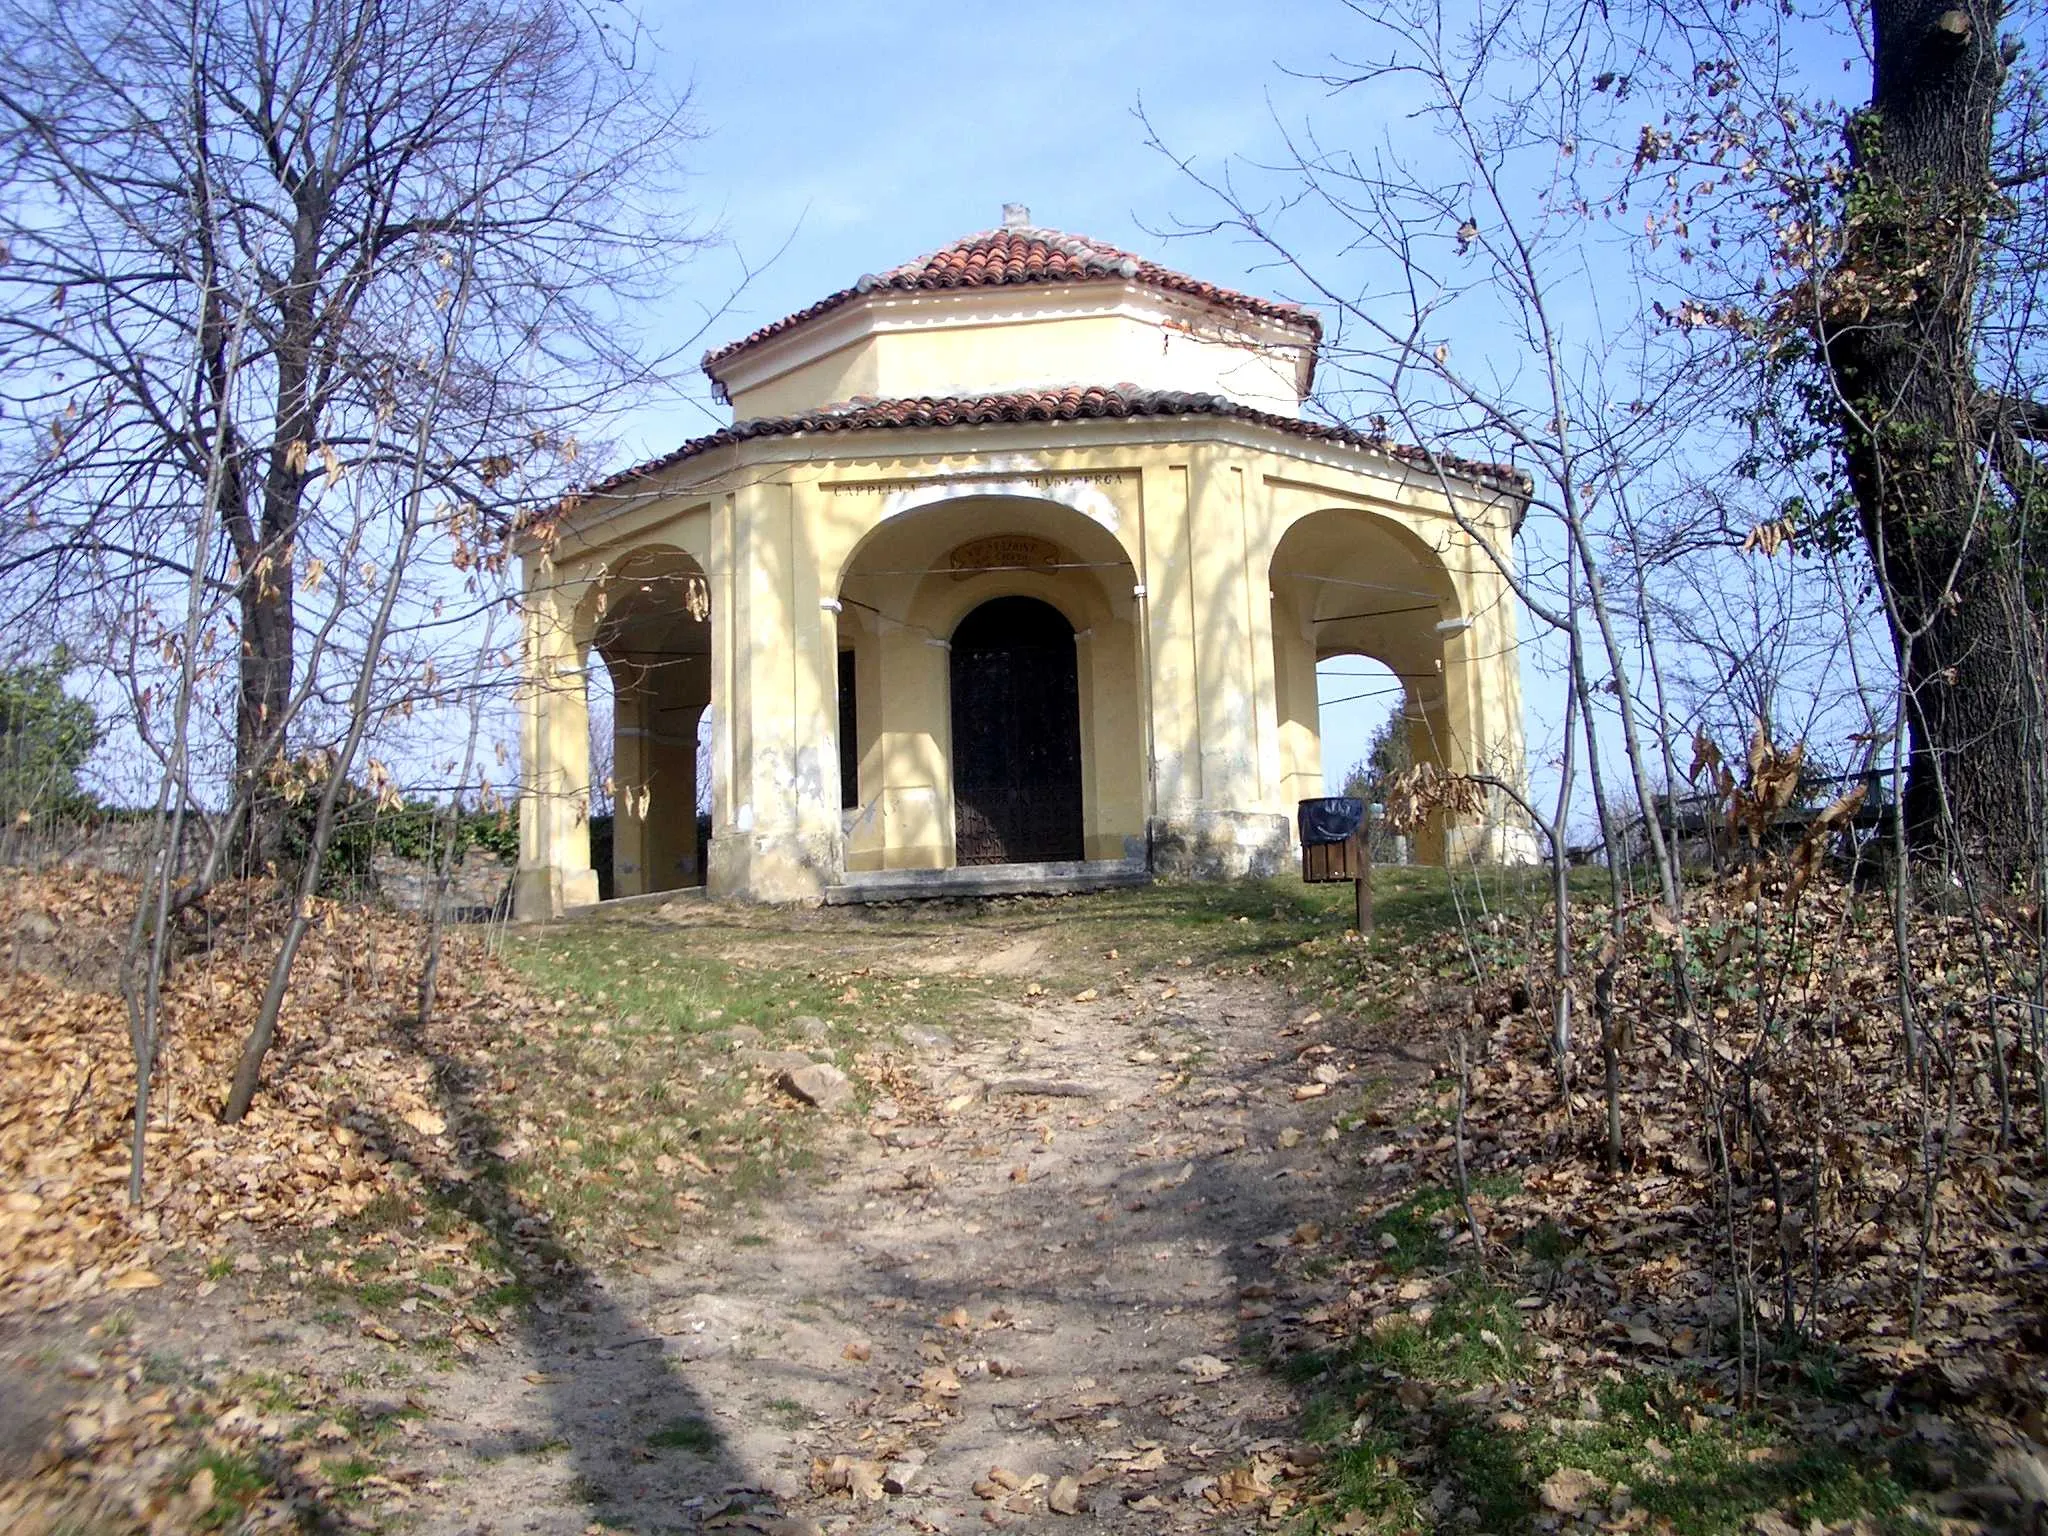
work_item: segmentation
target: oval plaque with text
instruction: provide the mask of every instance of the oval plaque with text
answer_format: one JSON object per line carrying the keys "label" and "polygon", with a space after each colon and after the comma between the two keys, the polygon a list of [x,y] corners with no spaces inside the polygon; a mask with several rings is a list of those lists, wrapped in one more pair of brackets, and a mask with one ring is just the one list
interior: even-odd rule
{"label": "oval plaque with text", "polygon": [[951,552],[950,563],[955,580],[992,570],[1049,569],[1061,564],[1059,547],[1049,541],[1028,535],[992,535],[968,541],[958,546]]}

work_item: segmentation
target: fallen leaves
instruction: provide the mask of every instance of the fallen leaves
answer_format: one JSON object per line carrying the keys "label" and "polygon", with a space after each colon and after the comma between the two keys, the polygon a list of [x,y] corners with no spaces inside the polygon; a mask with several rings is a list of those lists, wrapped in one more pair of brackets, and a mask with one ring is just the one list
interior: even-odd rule
{"label": "fallen leaves", "polygon": [[1046,1497],[1047,1507],[1054,1513],[1065,1516],[1077,1516],[1088,1511],[1088,1503],[1082,1498],[1079,1480],[1071,1476],[1062,1476],[1053,1483]]}
{"label": "fallen leaves", "polygon": [[[147,1205],[133,1212],[124,1198],[134,1079],[124,1006],[107,978],[84,972],[69,981],[19,968],[0,976],[0,1176],[11,1195],[0,1209],[0,1311],[80,1300],[102,1290],[147,1289],[161,1283],[151,1258],[180,1244],[201,1255],[216,1249],[229,1222],[282,1233],[332,1226],[400,1187],[408,1176],[344,1122],[357,1104],[440,1145],[447,1128],[426,1054],[391,1050],[387,1022],[406,1002],[419,931],[403,918],[318,905],[257,1104],[241,1126],[223,1126],[215,1114],[275,949],[280,912],[256,887],[219,888],[209,905],[210,948],[180,958],[164,987],[165,1035],[149,1129]],[[71,869],[0,876],[0,932],[48,913],[80,948],[96,952],[120,929],[135,901],[133,882],[101,871]],[[480,944],[459,932],[447,937],[443,993],[450,1011],[493,998],[515,1003],[527,995],[522,983],[484,957]]]}
{"label": "fallen leaves", "polygon": [[813,1461],[810,1480],[813,1487],[822,1493],[845,1493],[860,1503],[881,1503],[887,1496],[884,1485],[885,1469],[883,1462],[840,1454],[826,1460],[822,1458]]}
{"label": "fallen leaves", "polygon": [[1200,1496],[1212,1507],[1225,1511],[1258,1509],[1270,1520],[1284,1519],[1295,1507],[1299,1499],[1295,1491],[1282,1485],[1285,1480],[1299,1477],[1306,1468],[1282,1457],[1262,1453],[1253,1456],[1251,1460],[1229,1469],[1212,1480],[1204,1480]]}
{"label": "fallen leaves", "polygon": [[[481,936],[459,928],[444,934],[439,1008],[424,1032],[401,1023],[415,1006],[423,929],[412,917],[318,901],[255,1106],[239,1126],[222,1125],[216,1114],[276,951],[285,911],[266,882],[216,887],[165,979],[164,1034],[148,1128],[146,1205],[134,1211],[124,1198],[134,1079],[125,1012],[111,966],[95,962],[64,976],[16,967],[0,977],[0,1313],[74,1303],[108,1291],[180,1286],[189,1268],[231,1260],[233,1276],[263,1276],[256,1254],[350,1225],[369,1208],[417,1217],[434,1186],[461,1186],[491,1171],[559,1241],[603,1233],[619,1248],[649,1252],[705,1201],[691,1186],[782,1155],[780,1134],[761,1152],[723,1129],[806,1115],[767,1072],[737,1075],[731,1103],[621,1148],[614,1134],[621,1113],[618,1074],[589,1054],[632,1061],[624,1036],[635,1024],[488,953]],[[133,881],[91,869],[0,873],[0,932],[50,929],[76,954],[115,956],[136,896]],[[857,1054],[844,1073],[820,1063],[796,1085],[823,1107],[846,1101],[853,1076],[907,1104],[926,1102],[887,1060]],[[437,1303],[395,1301],[386,1331],[445,1330],[449,1312],[507,1277],[488,1256],[483,1266],[456,1260],[461,1283]],[[265,1279],[297,1285],[312,1277],[296,1262]],[[608,1198],[571,1203],[560,1191],[598,1185]],[[664,1086],[687,1108],[700,1091],[680,1080]],[[461,1222],[464,1251],[484,1240],[481,1227]],[[55,966],[63,956],[35,947],[26,958]],[[366,1278],[339,1272],[322,1277],[348,1288]]]}
{"label": "fallen leaves", "polygon": [[[352,1464],[360,1487],[368,1452],[312,1377],[293,1378],[288,1402],[271,1393],[253,1402],[234,1385],[160,1384],[150,1378],[140,1345],[104,1340],[84,1372],[69,1373],[90,1383],[40,1450],[0,1484],[0,1530],[28,1533],[68,1530],[187,1532],[229,1524],[238,1530],[288,1529],[333,1483],[326,1456]],[[216,1476],[215,1466],[236,1468],[232,1483]],[[290,1492],[280,1485],[284,1466],[291,1466]]]}
{"label": "fallen leaves", "polygon": [[1544,1507],[1559,1514],[1574,1515],[1584,1513],[1609,1486],[1604,1480],[1582,1469],[1563,1467],[1554,1472],[1539,1485],[1538,1496]]}

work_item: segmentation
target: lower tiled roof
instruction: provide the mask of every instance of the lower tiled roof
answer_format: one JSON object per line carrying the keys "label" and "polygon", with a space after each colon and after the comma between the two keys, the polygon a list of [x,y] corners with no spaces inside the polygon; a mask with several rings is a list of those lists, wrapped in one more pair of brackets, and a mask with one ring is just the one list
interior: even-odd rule
{"label": "lower tiled roof", "polygon": [[797,415],[743,421],[686,442],[672,452],[620,472],[595,485],[586,494],[612,493],[637,480],[716,449],[754,439],[987,425],[1198,416],[1245,421],[1303,438],[1367,450],[1405,463],[1524,495],[1532,489],[1529,477],[1511,466],[1463,459],[1345,427],[1257,410],[1219,395],[1095,387],[1070,387],[970,397],[857,400],[842,406]]}

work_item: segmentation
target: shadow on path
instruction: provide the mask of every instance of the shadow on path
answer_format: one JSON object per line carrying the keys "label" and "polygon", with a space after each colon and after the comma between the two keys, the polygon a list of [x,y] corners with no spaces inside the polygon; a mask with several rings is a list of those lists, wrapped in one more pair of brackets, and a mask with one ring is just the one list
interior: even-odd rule
{"label": "shadow on path", "polygon": [[[414,1156],[414,1139],[384,1116],[366,1133],[386,1156],[416,1168],[430,1202],[475,1221],[495,1243],[497,1264],[512,1271],[519,1348],[479,1355],[439,1386],[423,1443],[447,1488],[426,1529],[477,1533],[580,1532],[596,1520],[634,1530],[684,1529],[718,1513],[773,1512],[773,1503],[720,1436],[714,1415],[690,1385],[664,1339],[627,1312],[596,1273],[558,1237],[546,1212],[527,1203],[505,1184],[505,1166],[488,1151],[509,1138],[482,1072],[458,1048],[467,1022],[449,1010],[425,1033],[410,1018],[394,1026],[394,1043],[428,1061],[452,1153],[447,1162]],[[490,1507],[465,1497],[462,1478],[492,1463]]]}

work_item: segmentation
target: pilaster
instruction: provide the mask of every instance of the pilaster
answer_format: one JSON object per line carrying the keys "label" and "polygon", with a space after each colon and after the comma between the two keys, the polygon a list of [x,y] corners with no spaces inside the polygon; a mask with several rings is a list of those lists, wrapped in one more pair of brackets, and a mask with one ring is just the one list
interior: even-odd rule
{"label": "pilaster", "polygon": [[546,919],[569,907],[596,902],[599,894],[589,852],[590,771],[587,691],[582,669],[582,652],[574,632],[573,594],[548,580],[551,574],[537,557],[528,560],[521,705],[524,792],[521,797],[522,861],[514,877],[514,911],[523,920]]}

